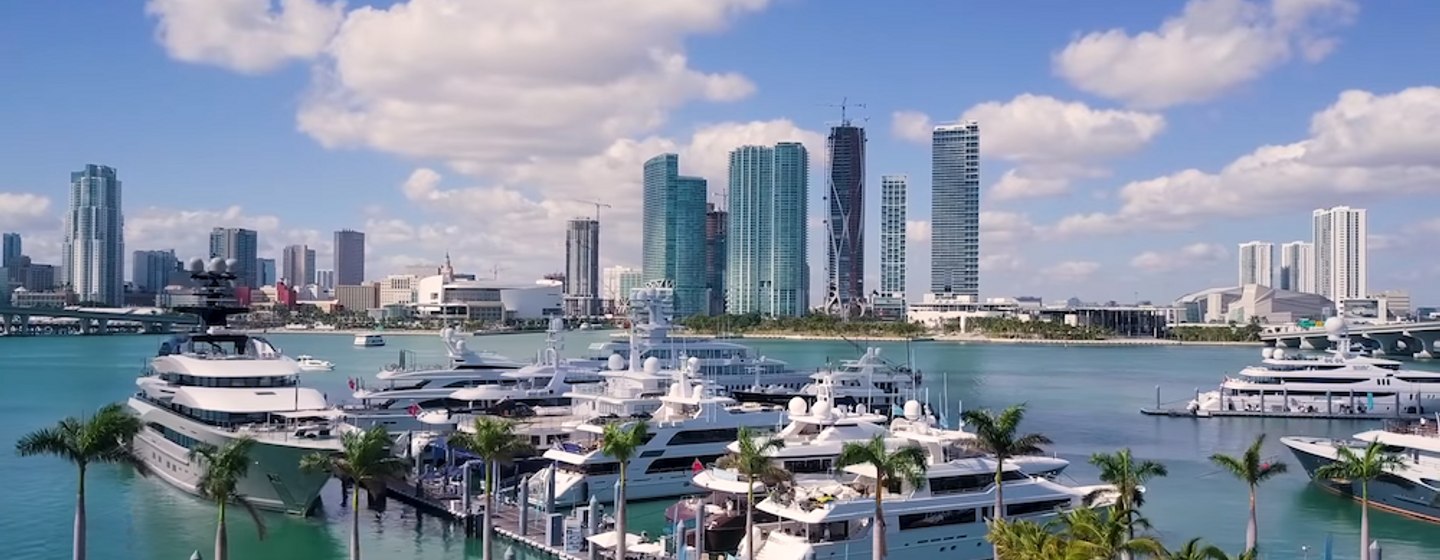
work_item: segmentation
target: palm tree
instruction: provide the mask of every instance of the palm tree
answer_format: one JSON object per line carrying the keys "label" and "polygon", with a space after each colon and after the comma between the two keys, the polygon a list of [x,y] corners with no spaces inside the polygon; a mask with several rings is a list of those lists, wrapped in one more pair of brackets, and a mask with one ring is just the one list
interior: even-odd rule
{"label": "palm tree", "polygon": [[625,505],[626,485],[626,470],[637,449],[646,443],[650,437],[647,424],[642,421],[626,424],[612,423],[605,426],[600,447],[601,452],[619,462],[619,476],[617,502],[615,509],[616,558],[625,559],[626,549],[626,509]]}
{"label": "palm tree", "polygon": [[718,466],[725,468],[732,468],[738,473],[745,476],[747,481],[746,523],[745,528],[748,558],[754,559],[753,525],[754,483],[757,478],[771,484],[792,478],[790,473],[774,464],[766,452],[784,448],[784,441],[777,438],[768,438],[762,443],[756,443],[757,432],[748,427],[741,427],[737,433],[738,452],[724,456],[718,462]]}
{"label": "palm tree", "polygon": [[1337,447],[1337,461],[1322,466],[1315,471],[1315,479],[1328,479],[1332,481],[1348,481],[1347,491],[1353,496],[1353,484],[1359,482],[1361,489],[1362,512],[1361,523],[1361,559],[1370,559],[1369,551],[1370,537],[1368,511],[1369,507],[1368,492],[1368,482],[1377,479],[1391,470],[1399,468],[1404,464],[1401,458],[1393,454],[1386,453],[1379,441],[1371,441],[1362,454],[1357,455],[1353,450],[1345,446]]}
{"label": "palm tree", "polygon": [[1249,518],[1246,537],[1246,552],[1252,552],[1256,550],[1258,533],[1256,508],[1257,486],[1262,482],[1287,471],[1285,462],[1265,462],[1260,454],[1266,435],[1261,433],[1239,458],[1217,453],[1210,457],[1211,462],[1225,469],[1247,484],[1249,491]]}
{"label": "palm tree", "polygon": [[998,552],[996,558],[1006,560],[1048,560],[1069,558],[1073,555],[1070,541],[1053,532],[1050,526],[1027,520],[1008,521],[1001,519],[989,521],[986,537]]}
{"label": "palm tree", "polygon": [[884,436],[876,434],[870,441],[845,443],[835,462],[835,468],[841,468],[853,465],[869,465],[874,469],[875,487],[874,491],[875,511],[872,527],[872,560],[882,560],[886,557],[884,516],[882,504],[884,491],[893,483],[906,482],[915,487],[923,486],[925,482],[924,474],[927,468],[925,453],[917,446],[905,446],[891,452],[887,450]]}
{"label": "palm tree", "polygon": [[364,431],[350,431],[343,434],[341,439],[342,449],[338,454],[312,453],[303,457],[300,463],[301,469],[307,471],[329,471],[352,482],[352,519],[350,541],[350,560],[360,560],[359,531],[359,494],[361,485],[377,493],[383,486],[385,478],[402,473],[408,468],[406,462],[390,454],[392,442],[385,428],[378,424]]}
{"label": "palm tree", "polygon": [[226,504],[233,501],[244,507],[255,523],[259,537],[263,540],[265,536],[265,525],[257,510],[237,490],[238,482],[247,475],[250,464],[249,453],[255,442],[250,437],[243,437],[227,443],[223,448],[201,443],[190,451],[190,460],[202,463],[205,469],[197,486],[200,494],[215,501],[218,508],[218,518],[213,560],[228,560],[228,535],[226,525]]}
{"label": "palm tree", "polygon": [[[1092,455],[1089,462],[1100,469],[1100,480],[1116,486],[1119,495],[1114,505],[1114,511],[1135,514],[1144,503],[1143,485],[1150,479],[1167,475],[1168,471],[1164,465],[1153,461],[1145,460],[1137,462],[1131,454],[1130,449],[1126,448],[1114,453],[1097,453]],[[1127,538],[1135,539],[1133,523],[1127,522]]]}
{"label": "palm tree", "polygon": [[73,539],[73,560],[86,559],[86,532],[85,477],[89,465],[103,463],[129,465],[142,475],[148,475],[148,467],[132,452],[131,443],[142,427],[139,419],[129,414],[118,403],[102,406],[91,418],[66,418],[53,427],[38,430],[27,434],[16,442],[16,451],[20,456],[51,455],[60,457],[75,465],[78,470],[78,480]]}
{"label": "palm tree", "polygon": [[475,419],[473,433],[458,432],[450,436],[448,445],[471,451],[486,461],[485,504],[483,515],[483,538],[482,559],[489,560],[493,557],[493,525],[494,493],[498,484],[497,475],[499,463],[510,461],[518,454],[529,448],[528,441],[516,433],[514,422],[490,416],[482,416]]}
{"label": "palm tree", "polygon": [[996,487],[996,498],[993,518],[1004,519],[1004,509],[1002,475],[1005,461],[1013,457],[1041,452],[1040,446],[1053,443],[1048,437],[1037,433],[1017,435],[1019,424],[1023,419],[1025,411],[1025,404],[1017,404],[1006,408],[997,415],[988,410],[967,410],[961,416],[967,425],[973,426],[976,438],[970,442],[976,448],[994,456],[996,460],[996,470],[994,480]]}
{"label": "palm tree", "polygon": [[1200,538],[1192,538],[1176,550],[1167,552],[1162,558],[1166,560],[1255,560],[1255,552],[1244,552],[1237,556],[1232,557],[1216,546],[1207,544]]}
{"label": "palm tree", "polygon": [[1070,539],[1071,547],[1079,556],[1087,559],[1108,560],[1141,554],[1161,557],[1166,553],[1160,542],[1152,537],[1130,537],[1129,532],[1134,525],[1148,526],[1148,522],[1138,517],[1134,511],[1115,508],[1105,511],[1089,508],[1077,508],[1062,514],[1057,520],[1062,535]]}

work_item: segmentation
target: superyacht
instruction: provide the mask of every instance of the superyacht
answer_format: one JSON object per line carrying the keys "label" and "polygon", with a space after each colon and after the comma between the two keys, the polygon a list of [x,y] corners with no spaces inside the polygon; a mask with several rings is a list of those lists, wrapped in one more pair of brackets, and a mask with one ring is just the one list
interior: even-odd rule
{"label": "superyacht", "polygon": [[177,335],[165,341],[136,382],[138,389],[127,404],[144,426],[134,441],[134,453],[160,479],[194,495],[205,467],[191,460],[189,454],[199,443],[220,446],[246,436],[256,441],[249,457],[252,463],[247,476],[240,480],[236,491],[255,507],[301,514],[309,513],[330,474],[301,472],[300,459],[313,452],[329,453],[340,450],[335,414],[320,391],[299,386],[301,367],[263,338],[226,330],[226,316],[247,312],[236,304],[230,284],[236,276],[227,272],[235,263],[214,259],[208,265],[196,258],[188,266],[193,278],[201,282],[194,306],[177,308],[201,317],[202,332]]}
{"label": "superyacht", "polygon": [[822,390],[828,390],[832,396],[832,405],[861,406],[888,414],[916,396],[919,376],[907,367],[890,364],[881,357],[881,348],[869,347],[859,359],[842,361],[839,367],[822,370],[810,376],[811,381],[797,390],[776,385],[762,386],[758,384],[747,389],[730,391],[733,397],[742,402],[759,402],[786,405],[796,396],[810,403],[815,403]]}
{"label": "superyacht", "polygon": [[[1370,504],[1375,508],[1434,523],[1440,523],[1440,431],[1440,415],[1415,422],[1388,422],[1383,429],[1358,433],[1349,440],[1294,436],[1281,438],[1281,443],[1288,447],[1312,479],[1321,466],[1336,462],[1339,447],[1347,447],[1357,454],[1362,454],[1371,442],[1378,442],[1384,446],[1383,451],[1400,457],[1403,464],[1368,483]],[[1315,479],[1315,483],[1328,490],[1358,500],[1362,497],[1359,481]]]}

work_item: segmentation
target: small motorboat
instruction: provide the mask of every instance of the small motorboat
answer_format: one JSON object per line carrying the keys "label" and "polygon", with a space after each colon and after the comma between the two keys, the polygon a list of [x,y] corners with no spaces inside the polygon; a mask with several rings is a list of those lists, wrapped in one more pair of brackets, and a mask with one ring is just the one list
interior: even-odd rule
{"label": "small motorboat", "polygon": [[323,360],[307,355],[301,355],[296,358],[301,371],[331,371],[335,368],[332,362]]}

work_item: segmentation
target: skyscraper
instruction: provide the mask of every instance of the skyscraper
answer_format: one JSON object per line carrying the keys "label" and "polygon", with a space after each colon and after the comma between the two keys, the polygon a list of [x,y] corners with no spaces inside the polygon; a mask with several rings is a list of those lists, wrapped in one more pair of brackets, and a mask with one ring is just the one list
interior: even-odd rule
{"label": "skyscraper", "polygon": [[1281,245],[1281,254],[1279,287],[1282,289],[1310,293],[1315,293],[1314,256],[1314,245],[1307,242],[1295,241]]}
{"label": "skyscraper", "polygon": [[303,286],[315,283],[315,251],[304,245],[291,245],[283,248],[280,266],[280,278],[290,285]]}
{"label": "skyscraper", "polygon": [[726,266],[728,257],[727,250],[728,212],[711,203],[707,205],[706,222],[706,268],[707,314],[717,315],[726,313],[725,306],[725,286]]}
{"label": "skyscraper", "polygon": [[114,168],[90,164],[80,171],[71,173],[70,203],[65,219],[63,255],[63,281],[75,293],[78,300],[98,302],[117,306],[123,303],[123,222],[121,185]]}
{"label": "skyscraper", "polygon": [[274,286],[277,280],[276,260],[272,258],[257,258],[257,284],[260,286]]}
{"label": "skyscraper", "polygon": [[567,226],[566,253],[566,311],[573,315],[588,316],[598,314],[599,287],[599,221],[586,217],[571,219]]}
{"label": "skyscraper", "polygon": [[316,279],[315,284],[323,290],[332,290],[336,287],[334,271],[329,269],[316,269]]}
{"label": "skyscraper", "polygon": [[979,126],[975,120],[934,127],[932,135],[932,225],[931,292],[973,296],[979,296],[979,261],[980,247],[979,224]]}
{"label": "skyscraper", "polygon": [[334,232],[334,260],[335,282],[339,285],[359,285],[363,283],[365,278],[365,233],[346,229]]}
{"label": "skyscraper", "polygon": [[827,286],[829,290],[827,310],[847,316],[866,295],[864,287],[864,212],[865,134],[863,128],[852,126],[849,120],[844,120],[841,125],[831,128],[827,143],[830,155],[827,197],[828,201],[827,228]]}
{"label": "skyscraper", "polygon": [[1338,206],[1327,210],[1317,209],[1313,211],[1313,236],[1315,281],[1316,293],[1326,297],[1337,303],[1347,298],[1361,298],[1367,296],[1367,228],[1366,209],[1353,209],[1347,206]]}
{"label": "skyscraper", "polygon": [[707,192],[705,179],[678,175],[678,154],[662,154],[645,162],[643,170],[643,206],[642,219],[643,273],[645,281],[668,280],[673,284],[675,295],[675,314],[681,318],[705,312],[705,229]]}
{"label": "skyscraper", "polygon": [[[3,252],[0,252],[0,272],[4,272],[0,277],[0,288],[7,288],[12,283],[22,283],[21,273],[22,239],[20,233],[3,233]],[[5,294],[0,294],[0,300],[8,296],[8,288]]]}
{"label": "skyscraper", "polygon": [[215,227],[210,234],[210,249],[209,256],[213,258],[236,259],[235,267],[229,271],[236,276],[236,284],[258,288],[260,279],[258,256],[258,235],[256,231],[242,228],[227,228]]}
{"label": "skyscraper", "polygon": [[1241,286],[1252,284],[1268,287],[1273,286],[1273,265],[1274,247],[1273,243],[1256,241],[1240,244],[1238,253],[1239,267],[1239,282]]}
{"label": "skyscraper", "polygon": [[603,287],[602,294],[607,301],[612,312],[623,313],[627,307],[631,291],[642,284],[642,272],[634,268],[623,266],[613,266],[604,269],[602,283]]}
{"label": "skyscraper", "polygon": [[904,175],[886,175],[881,178],[881,217],[880,260],[880,293],[885,296],[903,298],[906,287],[907,183],[909,178]]}
{"label": "skyscraper", "polygon": [[156,293],[161,292],[170,282],[171,274],[180,266],[174,250],[139,250],[132,253],[131,281],[138,291]]}
{"label": "skyscraper", "polygon": [[725,290],[727,312],[736,314],[757,313],[780,316],[804,315],[808,307],[808,234],[806,220],[808,213],[808,153],[802,144],[787,141],[774,147],[744,146],[731,152],[729,169],[727,246]]}

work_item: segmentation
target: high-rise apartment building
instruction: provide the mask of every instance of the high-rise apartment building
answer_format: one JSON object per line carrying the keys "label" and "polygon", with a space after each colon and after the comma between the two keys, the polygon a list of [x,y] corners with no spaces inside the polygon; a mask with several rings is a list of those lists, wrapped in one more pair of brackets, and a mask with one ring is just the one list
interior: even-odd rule
{"label": "high-rise apartment building", "polygon": [[891,297],[904,297],[906,282],[907,191],[908,177],[904,175],[886,175],[881,178],[881,193],[880,286],[880,294]]}
{"label": "high-rise apartment building", "polygon": [[567,313],[571,315],[590,316],[599,314],[599,245],[600,223],[594,219],[586,217],[571,219],[567,225],[565,303]]}
{"label": "high-rise apartment building", "polygon": [[707,314],[717,315],[726,313],[725,306],[725,281],[727,258],[728,211],[720,209],[710,202],[707,206],[705,234],[706,238],[706,270]]}
{"label": "high-rise apartment building", "polygon": [[728,199],[727,257],[725,286],[727,312],[735,314],[758,313],[777,316],[801,316],[808,310],[808,236],[806,220],[808,212],[808,153],[802,143],[786,142],[772,147],[744,146],[730,152]]}
{"label": "high-rise apartment building", "polygon": [[828,188],[826,194],[828,209],[826,221],[827,233],[827,310],[847,317],[866,296],[864,285],[864,223],[865,131],[845,120],[842,124],[831,128],[827,143],[829,156]]}
{"label": "high-rise apartment building", "polygon": [[1313,238],[1316,293],[1338,303],[1344,299],[1365,297],[1367,293],[1367,226],[1366,211],[1345,206],[1338,206],[1328,209],[1317,209],[1313,211]]}
{"label": "high-rise apartment building", "polygon": [[291,245],[283,248],[280,266],[280,278],[290,285],[304,286],[315,283],[316,261],[316,252],[305,245]]}
{"label": "high-rise apartment building", "polygon": [[278,279],[277,274],[277,264],[275,259],[271,258],[257,258],[257,281],[260,286],[274,286]]}
{"label": "high-rise apartment building", "polygon": [[613,266],[603,270],[602,289],[602,295],[607,302],[609,310],[614,313],[624,313],[628,305],[631,291],[641,286],[643,281],[642,271],[635,268],[623,266]]}
{"label": "high-rise apartment building", "polygon": [[[0,238],[3,239],[3,252],[0,252],[0,275],[0,288],[8,288],[12,283],[17,284],[23,281],[21,277],[21,256],[23,255],[22,238],[19,233],[4,233]],[[9,289],[5,289],[6,294],[0,294],[0,300],[8,296]]]}
{"label": "high-rise apartment building", "polygon": [[131,280],[137,291],[156,293],[163,291],[170,282],[171,277],[180,265],[174,250],[141,250],[132,252]]}
{"label": "high-rise apartment building", "polygon": [[209,256],[212,258],[235,259],[236,263],[230,272],[235,275],[237,285],[260,287],[260,277],[258,257],[258,235],[256,231],[242,228],[226,228],[216,227],[211,231]]}
{"label": "high-rise apartment building", "polygon": [[643,170],[643,207],[642,218],[643,274],[646,282],[664,280],[671,282],[674,290],[674,312],[680,318],[705,312],[705,231],[707,186],[706,179],[679,175],[677,154],[662,154],[645,162]]}
{"label": "high-rise apartment building", "polygon": [[1274,244],[1268,242],[1252,241],[1239,245],[1238,257],[1239,263],[1239,282],[1241,286],[1252,284],[1268,287],[1273,286],[1273,266]]}
{"label": "high-rise apartment building", "polygon": [[334,259],[335,282],[339,285],[359,285],[363,283],[365,278],[365,233],[346,229],[334,232]]}
{"label": "high-rise apartment building", "polygon": [[114,168],[90,164],[80,171],[72,172],[69,205],[65,218],[63,257],[63,281],[75,294],[78,301],[98,302],[117,306],[122,304],[124,296],[123,287],[124,270],[123,257],[123,223],[121,183]]}
{"label": "high-rise apartment building", "polygon": [[934,127],[932,134],[931,293],[978,296],[980,243],[979,226],[979,125],[975,120]]}
{"label": "high-rise apartment building", "polygon": [[1308,242],[1294,241],[1282,245],[1279,272],[1279,285],[1280,289],[1309,293],[1315,293],[1314,254],[1314,245]]}

